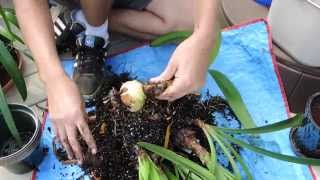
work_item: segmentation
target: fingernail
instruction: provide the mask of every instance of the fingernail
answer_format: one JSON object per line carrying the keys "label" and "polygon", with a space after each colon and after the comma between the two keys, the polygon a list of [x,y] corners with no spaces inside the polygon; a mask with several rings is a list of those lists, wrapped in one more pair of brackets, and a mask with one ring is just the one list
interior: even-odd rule
{"label": "fingernail", "polygon": [[81,165],[82,165],[83,161],[82,163],[82,160],[78,160],[78,164]]}

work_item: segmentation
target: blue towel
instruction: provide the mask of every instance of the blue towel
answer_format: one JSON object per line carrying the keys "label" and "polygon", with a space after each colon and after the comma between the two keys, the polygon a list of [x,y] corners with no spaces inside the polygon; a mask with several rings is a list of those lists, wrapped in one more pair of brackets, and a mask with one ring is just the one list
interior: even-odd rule
{"label": "blue towel", "polygon": [[[285,99],[280,87],[269,46],[269,36],[267,26],[264,21],[256,21],[258,22],[248,24],[225,31],[222,35],[222,45],[216,60],[210,69],[216,69],[226,74],[239,90],[252,117],[258,126],[276,122],[288,118]],[[171,55],[175,49],[177,45],[170,45],[154,48],[146,45],[110,58],[107,62],[113,69],[117,73],[126,72],[130,72],[133,77],[137,77],[139,80],[146,81],[151,77],[159,75],[165,68]],[[242,150],[241,155],[247,164],[255,179],[264,180],[311,180],[312,176],[307,166],[284,162],[260,155],[247,150]],[[48,127],[51,127],[50,115],[46,120],[45,127],[41,142],[41,146],[49,147],[49,152],[42,163],[39,167],[35,177],[40,180],[63,179],[76,179],[84,174],[78,166],[65,166],[57,161],[52,152],[51,145],[53,134],[48,131]],[[252,144],[277,152],[289,155],[295,155],[291,149],[288,136],[289,130],[284,130],[280,132],[261,135],[261,138],[249,138],[245,139]],[[209,89],[210,94],[223,96],[221,92],[211,77],[208,76],[205,87],[201,90],[206,93]],[[72,73],[72,61],[64,61],[63,64],[66,71],[70,74]],[[217,114],[216,118],[223,118]]]}

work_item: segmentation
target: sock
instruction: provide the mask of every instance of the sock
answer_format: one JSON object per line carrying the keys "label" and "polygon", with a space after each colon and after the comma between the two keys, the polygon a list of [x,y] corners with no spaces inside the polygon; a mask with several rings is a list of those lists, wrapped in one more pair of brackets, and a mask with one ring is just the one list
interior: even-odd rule
{"label": "sock", "polygon": [[105,41],[107,45],[109,37],[108,28],[108,21],[107,21],[103,24],[99,26],[93,26],[88,23],[82,11],[83,10],[77,10],[74,12],[72,12],[72,20],[75,22],[77,22],[85,26],[86,30],[85,31],[85,35],[95,36],[103,38]]}

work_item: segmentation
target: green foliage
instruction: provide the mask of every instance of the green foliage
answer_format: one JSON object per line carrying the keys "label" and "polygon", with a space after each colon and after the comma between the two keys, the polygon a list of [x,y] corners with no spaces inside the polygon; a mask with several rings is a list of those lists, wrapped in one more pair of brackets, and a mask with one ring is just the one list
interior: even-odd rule
{"label": "green foliage", "polygon": [[[0,65],[2,65],[6,71],[10,76],[17,88],[23,100],[25,100],[27,96],[27,90],[25,82],[22,73],[19,71],[16,63],[10,52],[13,45],[15,41],[19,42],[23,44],[22,40],[19,36],[14,33],[11,27],[12,25],[19,29],[17,20],[14,11],[15,10],[3,8],[0,4],[0,17],[3,21],[5,26],[0,29]],[[9,108],[4,94],[0,84],[0,115],[2,115],[5,122],[11,134],[19,145],[22,145],[22,141],[14,122],[11,112]]]}
{"label": "green foliage", "polygon": [[192,33],[191,31],[179,31],[175,32],[171,32],[157,38],[151,42],[151,46],[153,47],[157,47],[165,44],[172,43],[178,43],[184,40],[189,37]]}
{"label": "green foliage", "polygon": [[[179,43],[183,41],[192,35],[192,31],[178,31],[176,32],[171,32],[157,38],[151,42],[151,46],[153,47],[157,47],[165,44],[174,43]],[[211,61],[210,64],[214,62],[215,59],[218,54],[221,45],[221,41],[222,35],[221,31],[217,31],[216,37],[215,44],[211,52],[210,53],[210,57]]]}
{"label": "green foliage", "polygon": [[207,179],[214,180],[216,179],[214,175],[209,171],[203,167],[194,162],[175,153],[171,151],[160,146],[143,142],[139,142],[138,145],[143,148],[152,152],[168,160],[174,164],[179,168],[177,169],[185,168],[191,171],[191,172],[204,179],[207,180]]}
{"label": "green foliage", "polygon": [[18,41],[19,43],[24,44],[23,40],[17,35],[13,32],[11,25],[13,24],[14,25],[18,28],[19,28],[17,20],[14,12],[13,11],[13,10],[3,8],[0,4],[0,17],[2,18],[6,28],[1,31],[6,31],[13,37],[14,41]]}
{"label": "green foliage", "polygon": [[2,88],[1,83],[0,86],[0,116],[2,115],[5,122],[9,130],[16,141],[19,145],[22,145],[22,141],[17,129],[11,113],[9,108],[3,91]]}
{"label": "green foliage", "polygon": [[255,128],[241,129],[224,128],[216,127],[214,128],[217,128],[225,132],[233,133],[246,134],[260,134],[273,132],[278,131],[289,128],[294,128],[298,127],[302,125],[304,119],[304,115],[302,114],[298,114],[293,117],[286,120],[280,121],[273,124],[268,125],[260,127]]}
{"label": "green foliage", "polygon": [[212,76],[219,87],[223,93],[233,111],[237,117],[240,121],[244,128],[252,128],[256,127],[256,126],[247,109],[239,92],[230,80],[222,73],[216,70],[209,70],[210,75]]}
{"label": "green foliage", "polygon": [[257,153],[261,154],[277,159],[284,161],[300,164],[311,165],[315,166],[319,166],[320,165],[320,161],[319,159],[309,158],[300,157],[285,155],[278,153],[272,152],[258,147],[254,146],[242,141],[235,138],[229,135],[224,133],[221,131],[219,131],[219,134],[227,140],[240,146],[244,148],[248,149]]}
{"label": "green foliage", "polygon": [[3,42],[1,40],[0,43],[0,64],[2,64],[2,65],[8,73],[12,79],[18,90],[24,101],[26,99],[27,95],[27,91],[26,86],[22,73],[18,70],[17,65],[14,59]]}
{"label": "green foliage", "polygon": [[142,150],[141,151],[141,152],[139,156],[138,155],[139,171],[139,180],[168,180],[167,175],[158,167],[155,164],[146,153]]}

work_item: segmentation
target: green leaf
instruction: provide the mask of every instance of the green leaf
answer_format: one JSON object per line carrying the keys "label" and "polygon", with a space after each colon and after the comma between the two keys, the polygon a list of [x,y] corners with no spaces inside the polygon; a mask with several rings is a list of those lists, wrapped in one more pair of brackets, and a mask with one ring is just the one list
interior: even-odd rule
{"label": "green leaf", "polygon": [[23,40],[17,35],[13,32],[11,28],[9,19],[7,18],[6,17],[6,11],[5,13],[4,8],[2,8],[1,4],[0,7],[0,16],[3,17],[4,22],[6,30],[9,32],[7,33],[10,33],[12,37],[15,37],[13,38],[22,44],[24,44]]}
{"label": "green leaf", "polygon": [[167,166],[163,165],[162,168],[163,166],[163,170],[166,175],[168,178],[168,180],[179,180],[179,177],[178,177],[174,174],[173,173]]}
{"label": "green leaf", "polygon": [[25,82],[23,77],[21,73],[18,69],[16,64],[13,58],[6,47],[2,41],[0,41],[0,62],[8,73],[12,79],[18,90],[24,101],[26,99],[27,95],[27,90]]}
{"label": "green leaf", "polygon": [[216,169],[216,175],[218,180],[236,180],[236,177],[230,172],[226,169],[220,165],[218,164],[217,168]]}
{"label": "green leaf", "polygon": [[148,162],[149,160],[151,167],[150,165],[151,172],[150,170],[149,179],[152,180],[168,180],[168,179],[165,173],[149,158],[151,157],[148,157]]}
{"label": "green leaf", "polygon": [[178,166],[178,168],[182,177],[185,177],[182,179],[191,180],[203,180],[203,179],[192,172],[188,169],[184,167]]}
{"label": "green leaf", "polygon": [[240,94],[232,82],[222,73],[216,70],[209,70],[210,75],[212,76],[223,93],[233,111],[245,129],[246,128],[252,128],[256,127],[256,126],[249,113],[242,99]]}
{"label": "green leaf", "polygon": [[6,18],[8,21],[14,25],[19,28],[18,22],[16,16],[16,15],[13,9],[3,8],[3,10],[5,17],[1,17],[4,18]]}
{"label": "green leaf", "polygon": [[15,40],[11,33],[6,30],[3,28],[1,28],[0,31],[1,40],[7,43],[11,43]]}
{"label": "green leaf", "polygon": [[303,114],[297,114],[297,115],[289,119],[285,120],[279,122],[264,126],[255,128],[241,129],[222,128],[218,127],[213,127],[219,129],[225,132],[233,133],[250,134],[257,134],[268,133],[277,131],[282,130],[288,128],[295,128],[301,126],[304,120],[304,118]]}
{"label": "green leaf", "polygon": [[0,6],[0,15],[3,19],[4,24],[6,29],[8,29],[9,32],[12,32],[11,29],[9,21],[6,17],[6,15],[4,9],[5,8],[2,8],[1,4]]}
{"label": "green leaf", "polygon": [[229,142],[228,142],[219,134],[217,134],[221,140],[232,153],[236,158],[241,166],[242,166],[242,168],[246,175],[248,180],[253,180],[252,174],[251,174],[249,169],[241,157]]}
{"label": "green leaf", "polygon": [[204,127],[201,127],[201,128],[206,136],[209,144],[210,150],[210,156],[208,160],[207,161],[206,165],[209,170],[213,173],[215,172],[215,169],[217,165],[217,160],[215,147],[211,137],[207,131]]}
{"label": "green leaf", "polygon": [[209,63],[211,64],[213,63],[217,56],[221,46],[221,42],[222,34],[220,30],[217,32],[217,38],[216,38],[214,47],[211,52],[210,55],[211,62]]}
{"label": "green leaf", "polygon": [[236,178],[236,179],[240,180],[241,179],[241,175],[237,165],[232,156],[220,138],[213,128],[209,129],[207,129],[209,133],[219,145],[224,153],[227,157],[229,161],[230,162],[235,174]]}
{"label": "green leaf", "polygon": [[320,161],[319,159],[309,158],[300,157],[285,155],[278,153],[277,153],[260,148],[249,144],[224,133],[221,133],[221,131],[217,131],[220,132],[218,133],[229,141],[239,145],[240,146],[244,148],[246,148],[257,153],[261,154],[277,159],[289,162],[300,164],[304,164],[309,165],[318,166],[320,165]]}
{"label": "green leaf", "polygon": [[157,38],[151,42],[151,46],[153,47],[157,47],[166,44],[176,42],[180,42],[184,40],[189,37],[192,33],[192,31],[179,31],[175,32],[171,32]]}
{"label": "green leaf", "polygon": [[139,142],[138,145],[162,157],[166,159],[179,166],[181,166],[191,170],[194,173],[205,179],[215,180],[215,177],[211,172],[199,165],[190,160],[183,157],[171,151],[160,146],[143,142]]}
{"label": "green leaf", "polygon": [[139,166],[138,170],[139,170],[138,174],[139,176],[139,180],[148,180],[150,172],[150,165],[149,161],[148,161],[146,156],[143,154],[144,155],[139,155],[138,158],[138,162]]}
{"label": "green leaf", "polygon": [[0,117],[2,113],[2,115],[5,122],[11,134],[19,145],[22,146],[22,141],[15,124],[15,122],[12,116],[11,112],[9,108],[3,91],[2,88],[1,83],[0,85]]}

